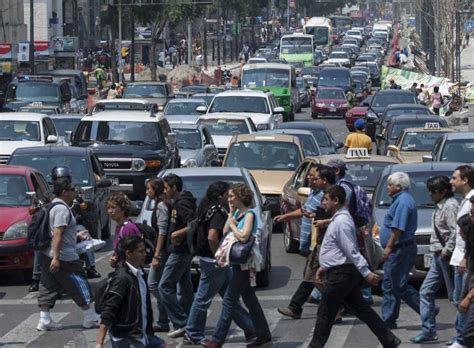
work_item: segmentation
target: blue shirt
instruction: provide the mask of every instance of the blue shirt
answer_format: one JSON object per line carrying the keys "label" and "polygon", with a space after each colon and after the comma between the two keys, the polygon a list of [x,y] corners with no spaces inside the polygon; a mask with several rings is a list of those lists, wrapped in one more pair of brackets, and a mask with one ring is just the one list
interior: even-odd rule
{"label": "blue shirt", "polygon": [[414,238],[417,227],[417,211],[416,204],[411,194],[406,191],[401,191],[393,196],[393,201],[385,216],[383,225],[380,229],[380,240],[382,248],[386,246],[390,238],[393,229],[397,229],[403,232],[395,245],[401,242],[413,240]]}
{"label": "blue shirt", "polygon": [[[312,223],[312,219],[305,216],[303,216],[301,220],[300,237],[300,245],[299,247],[300,251],[309,251],[311,243]],[[313,212],[315,212],[318,206],[320,206],[324,192],[322,191],[318,191],[312,190],[309,195],[308,198],[303,206],[303,209]]]}

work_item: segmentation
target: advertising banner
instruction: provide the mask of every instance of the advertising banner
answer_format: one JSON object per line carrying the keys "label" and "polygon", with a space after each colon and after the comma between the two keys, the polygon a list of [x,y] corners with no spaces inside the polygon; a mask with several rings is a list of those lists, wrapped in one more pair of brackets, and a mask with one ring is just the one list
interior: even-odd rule
{"label": "advertising banner", "polygon": [[0,44],[0,59],[12,59],[12,44],[8,43],[4,43]]}

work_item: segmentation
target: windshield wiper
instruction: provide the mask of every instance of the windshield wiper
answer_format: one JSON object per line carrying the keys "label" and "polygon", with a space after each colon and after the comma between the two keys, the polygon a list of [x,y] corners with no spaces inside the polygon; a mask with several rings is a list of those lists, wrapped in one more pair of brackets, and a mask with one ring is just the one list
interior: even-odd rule
{"label": "windshield wiper", "polygon": [[105,144],[123,144],[124,142],[117,140],[109,139],[107,139],[102,142]]}
{"label": "windshield wiper", "polygon": [[152,145],[155,143],[139,140],[132,140],[124,142],[127,144],[138,145]]}

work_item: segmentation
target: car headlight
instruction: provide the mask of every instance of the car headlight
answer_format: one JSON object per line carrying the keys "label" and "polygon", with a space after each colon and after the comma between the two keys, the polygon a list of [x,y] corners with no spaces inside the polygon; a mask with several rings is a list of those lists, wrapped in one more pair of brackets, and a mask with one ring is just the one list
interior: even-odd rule
{"label": "car headlight", "polygon": [[137,171],[142,171],[146,168],[146,164],[144,160],[142,159],[134,159],[132,162],[132,170]]}
{"label": "car headlight", "polygon": [[191,158],[187,159],[184,163],[183,166],[189,168],[194,167],[198,167],[198,165],[197,160],[193,158]]}
{"label": "car headlight", "polygon": [[158,105],[158,111],[160,112],[164,111],[164,106],[162,105]]}
{"label": "car headlight", "polygon": [[270,125],[268,124],[258,124],[257,126],[257,130],[260,131],[264,130],[268,130],[270,129]]}
{"label": "car headlight", "polygon": [[319,107],[324,107],[327,105],[323,103],[316,103],[316,106]]}
{"label": "car headlight", "polygon": [[4,234],[3,239],[4,240],[12,240],[16,239],[25,238],[27,237],[27,232],[28,224],[26,221],[22,220],[10,226]]}

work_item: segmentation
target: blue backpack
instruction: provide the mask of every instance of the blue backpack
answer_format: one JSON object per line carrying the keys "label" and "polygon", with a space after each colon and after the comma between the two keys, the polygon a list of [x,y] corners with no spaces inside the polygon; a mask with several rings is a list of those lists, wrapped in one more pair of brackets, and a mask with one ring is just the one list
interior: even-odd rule
{"label": "blue backpack", "polygon": [[371,200],[364,189],[358,185],[352,183],[344,179],[339,182],[341,183],[345,183],[351,188],[352,192],[352,196],[351,201],[349,205],[349,211],[354,220],[356,227],[360,227],[364,226],[368,224],[372,217],[372,213],[373,205]]}

